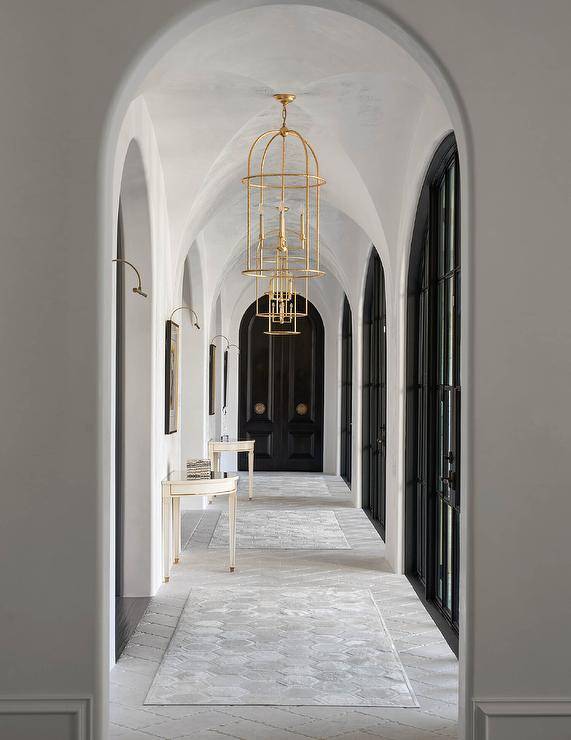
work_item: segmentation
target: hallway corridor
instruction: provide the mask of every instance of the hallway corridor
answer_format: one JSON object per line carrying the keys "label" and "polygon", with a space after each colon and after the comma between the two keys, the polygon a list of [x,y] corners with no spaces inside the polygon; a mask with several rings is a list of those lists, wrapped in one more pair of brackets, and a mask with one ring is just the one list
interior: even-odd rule
{"label": "hallway corridor", "polygon": [[[405,578],[391,574],[383,558],[383,543],[362,510],[351,508],[349,492],[342,479],[326,475],[257,473],[254,502],[246,501],[247,480],[241,479],[239,507],[237,572],[228,574],[223,521],[216,527],[226,504],[215,502],[205,511],[184,513],[183,540],[186,544],[181,563],[173,568],[170,584],[163,584],[111,675],[111,737],[135,740],[147,738],[235,738],[269,740],[312,738],[382,738],[400,740],[456,736],[457,661]],[[262,520],[272,528],[273,540],[254,525]],[[373,653],[381,657],[379,666],[368,662]],[[359,631],[351,645],[351,629]],[[353,693],[346,697],[342,691],[349,686]]]}

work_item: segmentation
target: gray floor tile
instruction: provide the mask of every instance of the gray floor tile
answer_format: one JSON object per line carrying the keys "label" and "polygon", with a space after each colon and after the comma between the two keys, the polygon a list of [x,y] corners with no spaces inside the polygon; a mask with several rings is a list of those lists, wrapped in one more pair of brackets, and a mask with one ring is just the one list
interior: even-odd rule
{"label": "gray floor tile", "polygon": [[[420,740],[424,738],[455,737],[456,728],[457,662],[405,577],[393,575],[383,557],[385,547],[363,511],[352,508],[348,490],[339,478],[317,474],[256,474],[254,502],[247,501],[247,481],[240,482],[239,511],[289,510],[333,512],[351,550],[239,550],[236,574],[227,573],[227,551],[207,548],[216,522],[227,506],[219,499],[205,512],[185,512],[183,518],[183,542],[189,542],[190,549],[183,552],[181,564],[172,569],[171,582],[161,587],[120,662],[111,672],[112,701],[130,710],[151,711],[156,722],[142,729],[112,725],[113,736],[138,740],[145,737],[217,738],[240,737],[282,737],[264,731],[286,733],[287,739],[320,737],[308,732],[324,732],[331,738],[376,737],[392,740]],[[192,601],[193,589],[294,589],[301,587],[311,589],[370,589],[418,694],[420,709],[366,707],[350,708],[285,705],[280,707],[224,706],[143,706],[143,698],[157,670],[156,650],[161,660],[189,594]],[[204,624],[201,649],[193,652],[192,671],[211,679],[210,687],[216,691],[232,687],[236,676],[246,675],[242,663],[250,622],[236,613],[228,650],[222,650],[218,662],[203,659],[216,649],[217,631]],[[299,675],[291,685],[296,704],[316,679],[324,690],[336,674],[322,664],[313,672],[307,670],[308,640],[292,632],[284,650],[291,657],[290,675]],[[260,692],[276,672],[284,669],[283,661],[275,657],[275,632],[258,624],[255,640],[266,653],[264,664],[247,673]],[[338,625],[333,624],[312,642],[328,649],[335,665],[336,655],[334,648]],[[355,661],[365,673],[368,667],[357,653]],[[131,714],[131,724],[138,725],[139,714]],[[260,735],[243,735],[254,726]]]}

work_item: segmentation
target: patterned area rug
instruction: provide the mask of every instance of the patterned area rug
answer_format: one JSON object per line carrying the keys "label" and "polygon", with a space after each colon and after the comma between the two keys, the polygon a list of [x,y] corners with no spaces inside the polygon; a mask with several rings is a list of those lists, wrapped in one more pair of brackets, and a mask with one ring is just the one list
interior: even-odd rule
{"label": "patterned area rug", "polygon": [[[322,550],[351,549],[333,511],[305,510],[259,510],[238,511],[236,526],[237,535],[236,543],[238,549],[299,549]],[[228,513],[221,513],[208,547],[217,549],[228,548],[229,526]]]}
{"label": "patterned area rug", "polygon": [[347,590],[332,588],[258,588],[243,586],[223,590],[200,588],[192,589],[173,637],[148,693],[145,705],[305,705],[418,707],[417,702],[403,667],[371,592],[366,589]]}

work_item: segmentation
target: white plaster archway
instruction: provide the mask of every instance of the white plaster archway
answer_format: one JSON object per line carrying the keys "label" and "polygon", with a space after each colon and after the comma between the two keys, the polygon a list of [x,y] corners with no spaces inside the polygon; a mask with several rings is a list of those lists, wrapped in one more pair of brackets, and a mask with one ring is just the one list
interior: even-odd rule
{"label": "white plaster archway", "polygon": [[[417,61],[431,79],[439,92],[452,120],[459,146],[462,201],[462,247],[464,312],[462,322],[462,386],[469,388],[471,358],[468,348],[470,344],[470,307],[471,165],[471,140],[460,97],[452,85],[446,72],[426,48],[391,17],[379,10],[364,3],[347,0],[336,0],[332,3],[326,3],[322,0],[307,0],[306,5],[332,8],[341,13],[363,20],[392,38]],[[116,213],[109,195],[115,143],[122,118],[139,85],[151,68],[172,45],[193,30],[214,19],[247,7],[277,4],[271,0],[224,0],[206,4],[190,13],[179,22],[166,29],[158,29],[159,37],[151,41],[125,79],[111,106],[102,148],[101,205],[101,252],[103,261],[109,256],[112,243],[113,223]],[[470,416],[470,397],[466,394],[466,407],[463,416],[463,437],[462,486],[466,494],[462,526],[462,585],[461,589],[462,633],[460,652],[462,679],[469,673],[466,668],[471,656],[466,648],[469,634],[469,572],[471,543],[470,538],[470,491],[471,469],[467,452],[470,448],[469,427],[467,420]],[[101,374],[104,400],[108,401],[102,410],[99,422],[102,436],[110,427],[109,401],[111,397],[107,360],[110,350],[107,312],[102,311],[100,318],[103,329],[101,353]],[[101,461],[102,473],[100,491],[103,503],[108,500],[109,461],[104,454]],[[103,505],[100,532],[105,553],[109,535],[108,509]],[[353,312],[359,328],[355,358],[359,358],[361,311],[358,316]],[[101,305],[105,305],[109,289],[104,280],[101,289]],[[401,366],[399,373],[399,386],[402,392],[405,372]],[[103,616],[102,643],[107,641],[106,620]],[[463,683],[461,693],[466,696],[467,686]],[[360,365],[355,375],[360,378]],[[468,711],[465,716],[467,724],[470,716]],[[106,681],[105,670],[100,679]],[[102,604],[106,597],[102,594]]]}

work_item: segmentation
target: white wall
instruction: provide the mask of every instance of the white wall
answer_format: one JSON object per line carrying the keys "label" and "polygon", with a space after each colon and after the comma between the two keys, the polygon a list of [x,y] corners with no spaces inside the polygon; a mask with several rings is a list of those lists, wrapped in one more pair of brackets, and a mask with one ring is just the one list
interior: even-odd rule
{"label": "white wall", "polygon": [[141,275],[143,289],[150,297],[145,298],[132,292],[132,287],[137,286],[136,275],[129,266],[123,266],[124,304],[124,320],[123,341],[124,345],[123,414],[124,439],[122,449],[116,449],[116,455],[122,455],[124,506],[123,557],[123,596],[147,596],[154,592],[152,573],[152,550],[149,546],[153,528],[153,428],[154,367],[155,361],[153,349],[153,259],[148,190],[141,151],[137,141],[133,139],[126,154],[121,181],[121,204],[124,258],[136,266]]}
{"label": "white wall", "polygon": [[[3,262],[0,278],[2,332],[0,465],[4,495],[0,537],[2,612],[0,616],[0,662],[11,670],[0,672],[0,694],[94,697],[94,738],[104,737],[106,699],[110,453],[112,272],[113,222],[112,164],[120,125],[143,71],[134,65],[142,59],[147,70],[176,37],[225,8],[238,9],[243,0],[204,5],[168,38],[156,36],[193,6],[187,1],[122,0],[83,4],[63,0],[46,12],[45,3],[33,0],[0,7],[0,85],[3,101],[3,164],[0,179],[0,240]],[[355,0],[327,3],[385,27],[425,64],[447,102],[460,145],[463,195],[463,369],[464,403],[463,492],[464,556],[468,565],[464,594],[462,661],[468,725],[472,700],[569,698],[568,626],[571,619],[571,598],[563,583],[569,568],[568,525],[571,515],[567,458],[571,444],[570,409],[571,341],[568,300],[571,254],[568,246],[571,155],[568,142],[571,114],[569,85],[571,8],[566,0],[504,0],[500,2],[386,0],[381,4],[398,24]],[[506,719],[500,733],[491,722],[488,738],[516,740],[528,719]],[[533,723],[536,734],[553,724],[547,717]],[[170,442],[157,443],[160,457],[168,453]]]}

